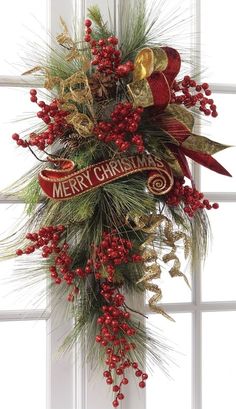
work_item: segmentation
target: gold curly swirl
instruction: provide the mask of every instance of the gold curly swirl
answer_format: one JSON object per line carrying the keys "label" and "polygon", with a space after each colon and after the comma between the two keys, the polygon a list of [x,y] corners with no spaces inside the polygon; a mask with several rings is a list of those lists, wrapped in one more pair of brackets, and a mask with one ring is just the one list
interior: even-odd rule
{"label": "gold curly swirl", "polygon": [[[129,214],[126,219],[126,223],[130,225],[135,230],[140,230],[149,235],[141,247],[143,259],[145,264],[145,274],[136,284],[143,283],[146,290],[155,293],[148,301],[150,309],[162,315],[171,320],[174,320],[163,309],[158,306],[158,302],[162,299],[162,293],[160,287],[153,281],[161,278],[161,267],[158,260],[162,260],[165,263],[174,260],[174,265],[170,268],[169,273],[172,277],[183,277],[189,287],[189,284],[186,276],[180,271],[181,265],[180,261],[176,254],[177,247],[175,242],[183,240],[185,257],[189,255],[191,245],[189,237],[183,232],[175,231],[173,224],[165,215],[152,214],[151,216],[139,216]],[[154,242],[156,235],[156,231],[160,228],[162,224],[164,225],[163,234],[164,236],[163,243],[172,250],[160,257],[155,249]]]}
{"label": "gold curly swirl", "polygon": [[[57,86],[59,97],[61,101],[61,108],[70,112],[70,114],[66,117],[66,121],[73,126],[80,136],[85,137],[91,136],[94,126],[93,99],[87,76],[83,70],[79,70],[68,78],[64,79],[57,76],[53,76],[47,67],[37,66],[22,75],[28,75],[41,70],[45,75],[44,86],[46,89],[50,90]],[[64,29],[64,34],[58,37],[58,41],[65,42],[69,41],[69,37],[67,38],[66,24],[65,27],[63,19],[62,22]],[[86,107],[87,115],[78,111],[78,104]]]}
{"label": "gold curly swirl", "polygon": [[[143,283],[146,290],[154,293],[154,295],[152,295],[148,301],[149,305],[149,308],[153,311],[162,315],[166,318],[172,321],[174,321],[172,317],[167,314],[164,310],[157,305],[157,303],[161,300],[162,296],[162,292],[158,285],[152,282],[152,280],[157,279],[159,279],[161,274],[161,268],[156,262],[151,265],[146,267],[146,270],[145,275],[136,283]],[[155,254],[156,256],[156,251]]]}
{"label": "gold curly swirl", "polygon": [[152,172],[148,178],[147,183],[148,188],[150,192],[156,195],[161,195],[165,194],[169,191],[170,191],[172,187],[174,182],[172,173],[171,172],[169,173],[163,169],[164,170],[160,170],[157,172]]}

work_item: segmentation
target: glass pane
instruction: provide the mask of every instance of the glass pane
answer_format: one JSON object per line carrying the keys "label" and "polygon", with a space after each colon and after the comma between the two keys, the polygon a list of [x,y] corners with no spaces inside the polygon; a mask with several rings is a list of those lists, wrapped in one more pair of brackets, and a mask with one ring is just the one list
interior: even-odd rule
{"label": "glass pane", "polygon": [[236,374],[236,356],[235,352],[236,338],[236,328],[235,324],[236,320],[236,312],[219,312],[215,313],[203,313],[203,356],[202,360],[203,378],[203,409],[210,409],[208,408],[221,409],[223,408],[232,409],[236,408],[235,382]]}
{"label": "glass pane", "polygon": [[218,108],[219,116],[208,121],[205,121],[201,131],[202,135],[206,136],[223,144],[234,146],[213,156],[232,174],[232,178],[220,175],[201,166],[201,178],[202,182],[201,189],[206,192],[235,192],[236,182],[235,184],[236,170],[236,163],[235,156],[236,158],[235,138],[235,114],[236,94],[214,94],[215,101]]}
{"label": "glass pane", "polygon": [[[46,282],[33,273],[34,259],[32,255],[29,256],[15,257],[9,260],[0,261],[0,310],[34,309],[44,309],[46,306],[45,288]],[[16,231],[19,231],[21,226],[23,226],[26,219],[24,212],[24,206],[20,204],[10,205],[4,204],[0,204],[0,224],[1,228],[0,233],[0,240],[3,240]],[[24,271],[25,262],[32,266],[32,271],[27,270],[27,275],[29,272],[30,276],[29,278]],[[1,258],[4,253],[4,245],[1,241]]]}
{"label": "glass pane", "polygon": [[201,25],[202,55],[202,62],[204,66],[208,68],[205,73],[204,77],[209,78],[212,83],[236,83],[235,71],[236,59],[236,55],[234,51],[235,44],[236,28],[235,22],[236,6],[235,0],[225,0],[224,2],[212,0],[201,0]]}
{"label": "glass pane", "polygon": [[1,341],[0,356],[1,367],[0,372],[0,382],[1,386],[0,403],[0,407],[6,409],[20,408],[29,409],[46,409],[46,325],[45,321],[30,321],[24,322],[12,321],[10,322],[0,322],[0,337]]}
{"label": "glass pane", "polygon": [[228,300],[236,300],[236,279],[235,268],[233,260],[235,253],[235,242],[236,220],[235,215],[236,207],[236,203],[220,203],[220,208],[215,211],[209,212],[209,215],[212,228],[212,248],[209,252],[203,271],[202,278],[202,296],[204,301]]}
{"label": "glass pane", "polygon": [[29,48],[29,43],[34,44],[35,48],[32,47],[32,60],[30,63],[37,65],[37,61],[35,58],[35,54],[39,49],[38,53],[42,52],[42,45],[46,38],[47,10],[48,7],[47,0],[34,1],[30,0],[23,0],[19,1],[13,0],[7,0],[1,8],[0,21],[0,38],[1,56],[0,75],[19,75],[30,66],[21,59]]}
{"label": "glass pane", "polygon": [[164,335],[169,340],[174,340],[174,345],[172,344],[174,351],[171,356],[175,363],[169,367],[169,373],[171,378],[166,376],[162,371],[155,369],[154,373],[149,377],[146,392],[147,409],[152,409],[156,407],[166,409],[189,409],[191,406],[191,329],[191,314],[171,314],[176,321],[174,324],[165,319],[161,319],[156,315],[149,316],[149,321],[162,330]]}
{"label": "glass pane", "polygon": [[12,140],[11,135],[16,132],[22,132],[22,135],[28,135],[28,128],[37,124],[41,124],[41,121],[33,114],[39,110],[38,106],[30,101],[28,88],[0,88],[0,97],[1,101],[4,101],[1,106],[0,139],[0,149],[1,153],[0,170],[0,191],[14,181],[20,178],[20,176],[27,172],[37,161],[28,149],[24,149],[17,146],[15,142]]}

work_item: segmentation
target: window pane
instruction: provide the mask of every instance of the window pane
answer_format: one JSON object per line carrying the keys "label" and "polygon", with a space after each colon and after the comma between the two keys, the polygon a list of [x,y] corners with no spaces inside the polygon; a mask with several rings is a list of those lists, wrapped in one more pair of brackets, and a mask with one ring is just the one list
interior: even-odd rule
{"label": "window pane", "polygon": [[201,21],[202,59],[203,65],[208,68],[204,76],[210,78],[210,82],[221,83],[236,83],[235,71],[236,59],[236,55],[234,51],[235,45],[236,27],[235,23],[236,5],[235,0],[225,0],[224,2],[212,0],[201,0]]}
{"label": "window pane", "polygon": [[147,409],[152,409],[155,407],[166,409],[189,409],[191,406],[191,314],[171,314],[176,321],[174,324],[165,319],[161,320],[158,316],[154,314],[148,317],[152,324],[161,328],[165,337],[169,340],[174,340],[174,345],[172,344],[175,351],[171,356],[176,364],[170,365],[169,372],[171,379],[162,373],[160,370],[156,369],[153,375],[149,377],[146,391]]}
{"label": "window pane", "polygon": [[206,136],[223,144],[234,146],[213,156],[232,174],[232,178],[220,175],[203,167],[201,169],[201,190],[207,192],[235,192],[236,163],[235,156],[236,158],[235,138],[235,114],[236,94],[214,94],[215,101],[218,108],[219,116],[204,123],[201,133]]}
{"label": "window pane", "polygon": [[[34,264],[33,255],[12,258],[12,259],[0,262],[0,310],[34,309],[46,309],[46,304],[45,287],[46,283],[41,276],[35,275],[33,271]],[[0,204],[0,221],[1,231],[0,240],[3,240],[24,225],[26,218],[24,212],[24,206],[20,204],[11,205],[5,204]],[[23,270],[26,262],[32,266],[32,271],[27,270],[27,273],[25,274]],[[4,246],[2,241],[1,246],[1,257],[4,253]],[[21,271],[17,271],[17,267],[21,267]],[[29,277],[26,274],[29,274]]]}
{"label": "window pane", "polygon": [[[37,104],[30,102],[29,93],[29,88],[0,88],[0,98],[3,102],[1,106],[0,139],[0,149],[2,158],[0,162],[0,191],[11,183],[20,178],[20,176],[27,172],[37,161],[28,149],[17,147],[16,143],[12,140],[11,135],[16,132],[18,133],[22,131],[22,135],[28,135],[28,128],[32,125],[39,124],[42,122],[37,118],[35,118],[34,113],[39,110]],[[28,120],[19,120],[26,118]]]}
{"label": "window pane", "polygon": [[[47,16],[47,0],[34,1],[30,0],[23,0],[19,1],[13,0],[7,0],[1,8],[0,21],[0,38],[1,56],[0,75],[20,75],[29,66],[23,62],[20,57],[24,57],[25,52],[29,47],[29,43],[35,43],[35,48],[40,50],[43,42],[46,38]],[[32,61],[35,58],[33,48],[32,49]],[[34,61],[36,66],[37,61]]]}
{"label": "window pane", "polygon": [[221,409],[223,408],[232,409],[236,407],[235,383],[236,373],[236,356],[235,352],[236,338],[236,329],[235,325],[236,319],[236,312],[219,312],[215,313],[203,313],[203,359],[202,363],[203,373],[203,409],[210,409],[208,408]]}
{"label": "window pane", "polygon": [[6,409],[20,408],[29,409],[46,409],[46,325],[45,321],[32,321],[22,322],[12,321],[10,322],[0,322],[0,337],[1,341],[0,356],[1,367],[0,372],[0,382],[1,386],[0,403],[0,407]]}
{"label": "window pane", "polygon": [[235,215],[236,207],[236,203],[220,203],[220,207],[219,210],[209,212],[209,215],[212,228],[212,250],[209,252],[203,272],[202,277],[202,296],[204,301],[228,300],[236,300],[236,281],[235,266],[233,262],[233,257],[235,253],[235,242],[236,220]]}

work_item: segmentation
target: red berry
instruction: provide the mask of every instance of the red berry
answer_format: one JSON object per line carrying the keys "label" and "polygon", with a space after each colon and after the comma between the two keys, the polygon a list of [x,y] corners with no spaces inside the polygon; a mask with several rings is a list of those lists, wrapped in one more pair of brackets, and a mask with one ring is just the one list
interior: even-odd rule
{"label": "red berry", "polygon": [[203,89],[205,90],[209,88],[209,84],[207,83],[203,83],[202,86]]}
{"label": "red berry", "polygon": [[23,254],[23,251],[21,249],[17,249],[16,252],[17,255],[19,256]]}
{"label": "red berry", "polygon": [[43,118],[44,116],[44,115],[43,111],[41,111],[37,112],[38,119],[39,118]]}
{"label": "red berry", "polygon": [[108,38],[108,42],[113,45],[117,45],[118,43],[118,39],[114,36]]}
{"label": "red berry", "polygon": [[46,115],[42,118],[43,120],[46,124],[49,124],[51,121],[50,117],[47,115]]}
{"label": "red berry", "polygon": [[75,270],[77,275],[82,278],[83,277],[85,276],[84,270],[82,268],[78,268]]}
{"label": "red berry", "polygon": [[139,377],[142,375],[142,371],[141,370],[137,370],[135,373],[136,376]]}
{"label": "red berry", "polygon": [[102,337],[98,335],[97,335],[95,339],[97,343],[100,343],[102,341]]}
{"label": "red berry", "polygon": [[69,294],[67,298],[67,299],[69,302],[73,302],[74,301],[74,297],[73,294]]}
{"label": "red berry", "polygon": [[40,101],[39,100],[38,105],[40,108],[44,108],[45,106],[45,102],[44,101]]}
{"label": "red berry", "polygon": [[90,42],[91,40],[91,36],[88,34],[86,34],[84,38],[85,43],[86,42]]}
{"label": "red berry", "polygon": [[118,407],[119,405],[119,403],[117,399],[115,399],[112,404],[113,404],[113,407]]}
{"label": "red berry", "polygon": [[12,136],[12,138],[13,140],[18,141],[20,137],[19,136],[17,133],[14,133]]}
{"label": "red berry", "polygon": [[58,225],[57,227],[57,231],[63,232],[64,230],[65,232],[65,226],[61,225]]}
{"label": "red berry", "polygon": [[139,382],[139,387],[141,388],[145,388],[146,384],[144,381],[140,381],[142,382]]}
{"label": "red berry", "polygon": [[37,93],[36,89],[30,89],[30,95],[35,96]]}
{"label": "red berry", "polygon": [[90,27],[92,25],[92,21],[90,19],[86,19],[84,22],[84,23],[86,27]]}
{"label": "red berry", "polygon": [[205,91],[206,96],[210,96],[212,94],[211,90],[207,89]]}
{"label": "red berry", "polygon": [[129,382],[127,378],[123,378],[122,383],[125,385],[127,385]]}
{"label": "red berry", "polygon": [[123,400],[124,398],[124,394],[123,393],[119,393],[117,396],[117,397],[119,400]]}
{"label": "red berry", "polygon": [[212,207],[214,208],[212,209],[218,209],[219,208],[219,204],[217,203],[213,203]]}
{"label": "red berry", "polygon": [[104,46],[106,44],[106,40],[104,39],[100,39],[98,42],[98,43],[100,46]]}

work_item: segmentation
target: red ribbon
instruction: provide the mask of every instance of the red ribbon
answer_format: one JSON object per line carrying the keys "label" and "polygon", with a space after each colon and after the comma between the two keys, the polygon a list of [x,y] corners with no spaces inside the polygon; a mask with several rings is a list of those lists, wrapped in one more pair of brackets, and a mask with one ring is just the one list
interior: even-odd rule
{"label": "red ribbon", "polygon": [[153,119],[162,130],[168,134],[173,140],[178,142],[178,145],[169,143],[168,146],[175,156],[179,163],[184,175],[190,179],[192,179],[191,172],[187,161],[186,156],[198,163],[222,175],[231,176],[229,172],[217,161],[210,155],[200,151],[188,149],[181,145],[191,135],[191,131],[180,121],[176,118],[163,114],[161,114],[170,102],[171,98],[171,89],[174,80],[179,72],[181,64],[181,59],[179,53],[175,49],[168,47],[163,47],[164,50],[168,58],[168,64],[165,70],[161,72],[155,72],[147,79],[153,95],[155,109],[150,108],[150,113],[153,114]]}
{"label": "red ribbon", "polygon": [[152,92],[155,107],[159,110],[164,110],[170,102],[171,98],[171,89],[173,82],[175,78],[179,72],[181,65],[181,59],[179,53],[175,49],[168,47],[162,47],[166,54],[168,59],[168,64],[165,70],[161,72],[155,72],[149,77],[147,79]]}
{"label": "red ribbon", "polygon": [[46,196],[55,200],[67,200],[73,197],[80,195],[118,179],[137,172],[150,171],[148,176],[147,185],[150,191],[156,195],[161,195],[166,193],[172,188],[173,182],[172,172],[167,165],[153,155],[144,154],[127,157],[121,157],[115,160],[107,160],[90,166],[75,172],[75,165],[73,161],[65,159],[56,159],[48,158],[48,160],[60,168],[58,169],[44,169],[39,174],[39,183]]}

